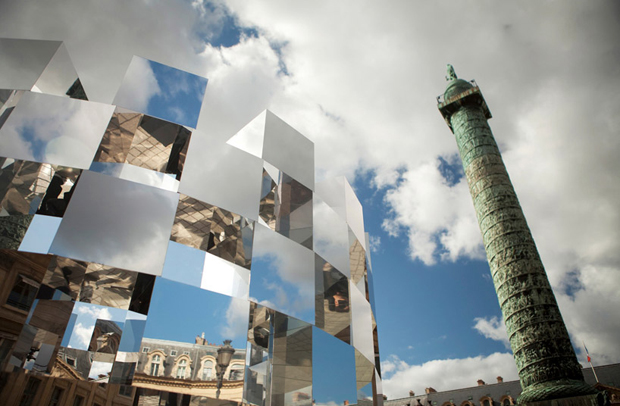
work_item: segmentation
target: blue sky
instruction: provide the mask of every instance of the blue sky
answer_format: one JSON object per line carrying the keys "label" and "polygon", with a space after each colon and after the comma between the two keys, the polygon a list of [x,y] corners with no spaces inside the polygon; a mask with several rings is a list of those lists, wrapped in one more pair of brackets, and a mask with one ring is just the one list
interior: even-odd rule
{"label": "blue sky", "polygon": [[[366,229],[374,242],[373,267],[385,391],[390,398],[406,396],[410,389],[420,392],[428,385],[440,390],[473,385],[478,377],[491,383],[498,374],[510,379],[517,376],[498,320],[499,310],[486,264],[472,204],[459,168],[455,140],[437,110],[435,97],[444,91],[445,63],[453,63],[460,78],[476,79],[493,114],[491,124],[540,252],[573,342],[586,341],[595,365],[620,361],[620,317],[615,309],[620,308],[620,238],[618,181],[620,148],[617,85],[620,28],[616,3],[569,2],[560,4],[449,2],[417,3],[395,1],[390,8],[372,1],[338,3],[319,1],[309,4],[184,1],[136,3],[111,1],[96,8],[69,0],[47,5],[33,0],[7,5],[0,12],[0,35],[64,40],[89,99],[110,104],[134,54],[209,78],[197,129],[219,139],[227,139],[267,108],[315,142],[316,180],[346,174],[364,206]],[[585,361],[583,350],[577,346],[578,359]]]}

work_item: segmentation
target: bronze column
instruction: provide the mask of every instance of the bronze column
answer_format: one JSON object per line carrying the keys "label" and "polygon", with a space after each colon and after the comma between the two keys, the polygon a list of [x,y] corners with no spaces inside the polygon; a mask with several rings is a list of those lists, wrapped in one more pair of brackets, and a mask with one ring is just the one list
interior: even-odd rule
{"label": "bronze column", "polygon": [[496,291],[517,366],[523,391],[519,398],[519,403],[533,402],[595,394],[595,390],[585,382],[567,331],[532,236],[487,121],[492,116],[478,86],[457,78],[452,66],[448,64],[448,85],[438,108],[455,136],[473,201]]}

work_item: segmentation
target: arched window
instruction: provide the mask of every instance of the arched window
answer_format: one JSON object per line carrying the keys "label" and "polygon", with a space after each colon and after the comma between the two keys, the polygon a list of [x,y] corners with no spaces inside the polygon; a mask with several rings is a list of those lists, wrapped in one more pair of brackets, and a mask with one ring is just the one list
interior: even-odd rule
{"label": "arched window", "polygon": [[229,379],[230,381],[241,380],[243,379],[244,369],[244,364],[234,364],[230,366]]}
{"label": "arched window", "polygon": [[160,355],[156,354],[152,356],[151,362],[150,375],[153,376],[158,376],[160,367],[161,359]]}
{"label": "arched window", "polygon": [[211,380],[212,380],[213,370],[213,361],[209,360],[203,362],[202,375],[202,380],[206,381]]}
{"label": "arched window", "polygon": [[177,369],[176,378],[185,378],[186,369],[187,365],[187,360],[185,359],[181,359],[178,364]]}

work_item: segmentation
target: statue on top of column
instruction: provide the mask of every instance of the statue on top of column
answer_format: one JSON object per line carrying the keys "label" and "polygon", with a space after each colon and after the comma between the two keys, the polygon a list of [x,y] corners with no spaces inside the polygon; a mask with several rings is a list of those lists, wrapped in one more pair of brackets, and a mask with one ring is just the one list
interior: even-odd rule
{"label": "statue on top of column", "polygon": [[446,80],[449,81],[456,80],[457,78],[454,68],[451,64],[447,64],[447,73]]}

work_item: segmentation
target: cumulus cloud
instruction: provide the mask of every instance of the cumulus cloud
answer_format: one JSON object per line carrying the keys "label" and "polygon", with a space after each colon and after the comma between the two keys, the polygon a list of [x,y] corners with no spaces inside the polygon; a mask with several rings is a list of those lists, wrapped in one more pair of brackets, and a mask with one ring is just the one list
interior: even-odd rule
{"label": "cumulus cloud", "polygon": [[476,386],[476,380],[481,379],[487,382],[495,382],[496,376],[502,376],[505,381],[519,379],[512,355],[508,353],[494,353],[488,356],[481,356],[458,359],[433,360],[420,365],[411,365],[395,356],[389,357],[380,364],[384,375],[383,384],[383,392],[390,398],[400,398],[408,396],[409,391],[412,390],[416,393],[424,393],[425,387],[432,387],[438,391]]}
{"label": "cumulus cloud", "polygon": [[152,97],[161,93],[160,86],[148,60],[138,57],[134,57],[131,62],[124,77],[119,90],[114,99],[114,104],[140,112],[146,112],[150,101]]}
{"label": "cumulus cloud", "polygon": [[494,340],[502,342],[506,347],[508,349],[510,349],[510,345],[506,330],[505,321],[501,318],[496,317],[486,318],[479,317],[474,319],[475,324],[473,328],[485,337]]}
{"label": "cumulus cloud", "polygon": [[226,310],[226,324],[221,329],[220,333],[222,337],[234,339],[235,338],[241,339],[246,336],[248,325],[249,303],[248,301],[231,298],[230,304]]}
{"label": "cumulus cloud", "polygon": [[481,259],[484,255],[481,245],[481,238],[471,201],[466,181],[462,180],[455,185],[450,185],[439,170],[440,160],[436,159],[404,173],[399,184],[387,192],[385,200],[392,210],[392,216],[384,220],[383,227],[389,234],[396,235],[402,232],[407,233],[411,258],[420,260],[428,265],[432,265],[439,259],[453,261],[462,257]]}
{"label": "cumulus cloud", "polygon": [[370,251],[373,252],[377,252],[380,250],[381,244],[381,237],[379,236],[374,236],[370,235],[369,238]]}

